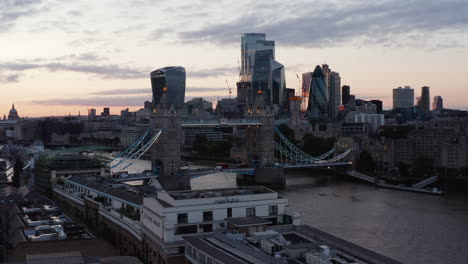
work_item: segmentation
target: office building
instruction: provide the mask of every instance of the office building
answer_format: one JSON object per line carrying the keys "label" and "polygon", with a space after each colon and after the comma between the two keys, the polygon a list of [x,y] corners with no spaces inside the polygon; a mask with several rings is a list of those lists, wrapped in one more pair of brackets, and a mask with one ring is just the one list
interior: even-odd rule
{"label": "office building", "polygon": [[348,104],[350,97],[350,86],[348,85],[343,85],[342,88],[342,104],[344,105]]}
{"label": "office building", "polygon": [[251,82],[253,78],[253,74],[254,70],[256,52],[260,50],[270,50],[272,58],[275,58],[275,41],[266,40],[266,35],[263,33],[244,33],[241,37],[241,71],[240,73],[241,81],[247,82]]}
{"label": "office building", "polygon": [[306,225],[271,226],[268,220],[258,217],[227,218],[227,229],[208,234],[185,237],[185,255],[188,263],[195,264],[205,264],[209,263],[216,264],[285,264],[289,263],[294,264],[368,264],[372,263],[389,264],[400,263],[387,257],[350,243],[319,230]]}
{"label": "office building", "polygon": [[439,111],[443,109],[443,98],[440,96],[434,96],[434,100],[432,106],[432,110],[437,111]]}
{"label": "office building", "polygon": [[393,89],[393,108],[410,108],[414,107],[414,90],[409,86],[405,86],[405,88],[400,87]]}
{"label": "office building", "polygon": [[313,72],[307,72],[302,74],[302,89],[301,87],[302,95],[302,101],[301,108],[302,111],[306,111],[308,109],[309,103],[309,98],[311,89],[312,73]]}
{"label": "office building", "polygon": [[240,80],[237,84],[238,93],[238,102],[250,105],[255,105],[256,95],[260,89],[265,95],[265,104],[283,106],[287,103],[286,86],[285,79],[284,66],[275,60],[275,41],[266,40],[266,35],[262,33],[244,33],[241,38],[241,55]]}
{"label": "office building", "polygon": [[96,116],[96,109],[92,108],[93,109],[88,109],[88,119],[94,119]]}
{"label": "office building", "polygon": [[314,115],[319,116],[323,116],[328,114],[328,107],[329,99],[328,88],[326,82],[325,75],[320,65],[317,65],[312,75],[311,86],[311,93],[309,97],[309,105],[308,107],[310,112]]}
{"label": "office building", "polygon": [[420,109],[424,111],[430,111],[430,88],[427,86],[423,86],[422,89],[421,94]]}
{"label": "office building", "polygon": [[337,115],[339,106],[341,105],[341,93],[340,89],[341,85],[341,79],[339,73],[335,72],[332,71],[330,75],[328,83],[329,91],[329,116],[334,119]]}
{"label": "office building", "polygon": [[176,108],[182,108],[184,103],[185,96],[186,82],[186,73],[185,68],[178,66],[171,66],[155,70],[150,74],[153,97],[153,105],[156,106],[159,104],[164,90],[167,90],[167,104]]}
{"label": "office building", "polygon": [[354,117],[354,123],[367,123],[368,125],[369,130],[371,133],[375,133],[378,129],[379,127],[384,126],[385,122],[385,118],[383,114],[375,114],[357,113]]}
{"label": "office building", "polygon": [[370,103],[375,105],[377,109],[377,114],[382,114],[383,110],[383,102],[380,100],[370,100]]}
{"label": "office building", "polygon": [[110,108],[106,107],[104,109],[103,107],[103,112],[101,114],[102,117],[106,117],[110,116]]}

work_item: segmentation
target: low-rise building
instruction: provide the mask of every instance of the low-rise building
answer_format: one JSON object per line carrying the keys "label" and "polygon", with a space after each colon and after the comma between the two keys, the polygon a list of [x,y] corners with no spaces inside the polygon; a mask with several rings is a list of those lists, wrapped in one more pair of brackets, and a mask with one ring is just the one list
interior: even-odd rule
{"label": "low-rise building", "polygon": [[[215,232],[211,234],[185,237],[186,248],[185,253],[188,263],[193,264],[242,264],[246,263],[269,264],[287,264],[291,263],[322,264],[362,264],[366,263],[395,264],[399,262],[333,236],[329,234],[305,225],[273,226],[268,226],[263,218],[234,218],[228,220],[230,228],[225,230]],[[239,222],[245,230],[237,228]],[[256,231],[245,231],[250,229],[256,229]]]}
{"label": "low-rise building", "polygon": [[111,180],[93,176],[85,177],[81,176],[66,179],[63,186],[57,185],[53,188],[54,197],[59,200],[77,216],[83,218],[95,228],[96,232],[113,241],[120,249],[123,254],[137,256],[146,263],[185,263],[183,236],[211,233],[216,230],[227,228],[227,219],[235,217],[262,217],[272,224],[300,224],[300,217],[298,213],[290,212],[287,207],[288,201],[275,192],[265,187],[254,187],[185,191],[163,191],[157,183],[141,187],[133,187],[115,182]]}

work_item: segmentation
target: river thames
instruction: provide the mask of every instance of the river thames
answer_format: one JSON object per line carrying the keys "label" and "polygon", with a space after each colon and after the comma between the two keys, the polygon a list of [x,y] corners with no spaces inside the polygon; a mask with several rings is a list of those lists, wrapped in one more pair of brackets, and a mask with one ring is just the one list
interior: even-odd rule
{"label": "river thames", "polygon": [[[467,189],[451,190],[448,195],[440,196],[379,188],[342,176],[327,175],[318,173],[311,175],[311,171],[303,170],[294,171],[287,170],[287,189],[280,193],[289,199],[289,207],[302,214],[302,222],[327,232],[405,263],[455,263],[464,264],[468,263],[468,194]],[[192,180],[192,188],[200,189],[236,186],[234,174],[219,173],[198,178]]]}

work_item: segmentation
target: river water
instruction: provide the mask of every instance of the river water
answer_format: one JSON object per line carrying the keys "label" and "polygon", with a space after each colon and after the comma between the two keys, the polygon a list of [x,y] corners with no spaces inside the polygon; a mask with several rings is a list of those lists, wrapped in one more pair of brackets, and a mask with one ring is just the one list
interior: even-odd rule
{"label": "river water", "polygon": [[[448,195],[440,196],[408,192],[396,190],[377,188],[371,185],[341,176],[327,175],[323,173],[316,173],[312,175],[310,171],[304,170],[287,170],[287,189],[280,194],[289,199],[289,206],[302,214],[302,222],[330,233],[334,235],[405,263],[453,263],[468,264],[468,193],[467,189],[452,190]],[[219,173],[192,180],[192,189],[202,189],[235,186],[235,175],[226,173]]]}

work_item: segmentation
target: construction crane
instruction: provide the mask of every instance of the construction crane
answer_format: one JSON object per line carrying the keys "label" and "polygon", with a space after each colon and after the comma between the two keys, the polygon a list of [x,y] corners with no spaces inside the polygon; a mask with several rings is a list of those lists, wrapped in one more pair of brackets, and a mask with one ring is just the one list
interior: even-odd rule
{"label": "construction crane", "polygon": [[226,82],[229,94],[229,99],[231,99],[232,90],[231,89],[228,83],[227,79],[226,78]]}

